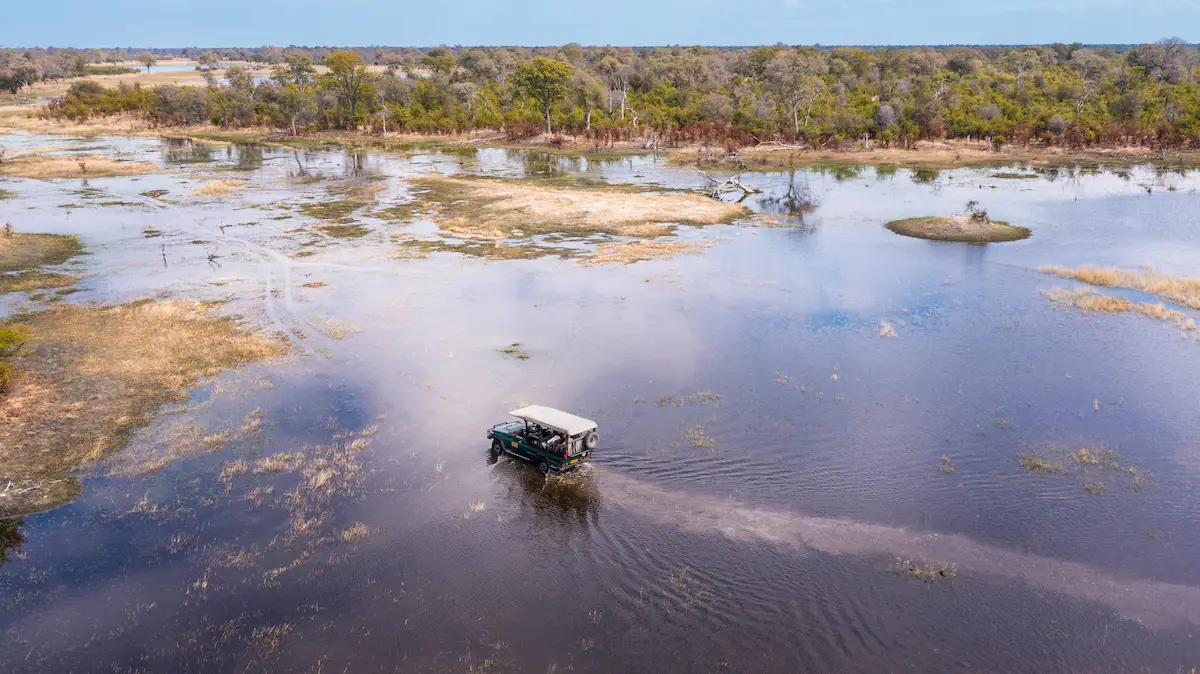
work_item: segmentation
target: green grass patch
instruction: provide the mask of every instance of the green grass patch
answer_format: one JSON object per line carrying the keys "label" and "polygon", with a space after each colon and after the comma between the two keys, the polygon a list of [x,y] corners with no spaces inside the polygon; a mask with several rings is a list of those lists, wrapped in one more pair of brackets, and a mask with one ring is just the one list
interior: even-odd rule
{"label": "green grass patch", "polygon": [[313,218],[323,220],[339,220],[347,218],[352,214],[366,205],[363,201],[355,199],[339,199],[337,200],[304,203],[298,204],[298,208],[306,215]]}
{"label": "green grass patch", "polygon": [[515,358],[521,360],[527,360],[531,357],[527,352],[522,349],[520,342],[515,342],[499,350],[504,358]]}
{"label": "green grass patch", "polygon": [[45,265],[62,264],[81,251],[81,247],[77,239],[72,236],[51,234],[35,234],[17,233],[10,236],[0,236],[0,273],[19,271]]}
{"label": "green grass patch", "polygon": [[979,244],[1014,241],[1028,238],[1031,234],[1031,230],[995,220],[976,222],[966,217],[934,216],[898,220],[887,223],[886,227],[895,233],[920,239]]}
{"label": "green grass patch", "polygon": [[340,238],[359,238],[364,236],[369,233],[369,230],[360,224],[352,223],[345,223],[341,224],[326,224],[314,226],[314,230],[331,237]]}
{"label": "green grass patch", "polygon": [[76,282],[76,278],[68,275],[45,272],[40,270],[26,270],[20,272],[0,275],[0,294],[67,287]]}

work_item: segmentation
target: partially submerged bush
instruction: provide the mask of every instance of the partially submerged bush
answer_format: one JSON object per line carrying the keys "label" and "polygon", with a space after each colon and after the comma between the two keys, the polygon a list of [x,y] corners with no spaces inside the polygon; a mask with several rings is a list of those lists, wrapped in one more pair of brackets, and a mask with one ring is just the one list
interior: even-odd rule
{"label": "partially submerged bush", "polygon": [[19,325],[11,327],[0,327],[0,396],[7,395],[17,374],[15,367],[6,361],[17,352],[27,340],[29,334],[27,328]]}

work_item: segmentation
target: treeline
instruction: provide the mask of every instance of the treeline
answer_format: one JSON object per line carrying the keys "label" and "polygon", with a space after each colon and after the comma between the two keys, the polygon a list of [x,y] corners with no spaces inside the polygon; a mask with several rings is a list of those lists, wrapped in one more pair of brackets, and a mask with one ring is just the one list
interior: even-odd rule
{"label": "treeline", "polygon": [[[478,129],[495,129],[514,139],[549,131],[588,136],[597,142],[652,137],[669,144],[700,141],[735,145],[765,141],[811,146],[870,141],[903,145],[920,139],[977,138],[994,143],[1037,143],[1078,147],[1125,144],[1169,148],[1200,147],[1200,57],[1181,39],[1170,38],[1120,51],[1063,44],[1010,48],[831,48],[774,46],[755,48],[586,48],[573,44],[551,49],[497,48],[332,51],[305,49],[206,51],[194,54],[208,74],[209,87],[104,88],[81,81],[46,109],[46,116],[76,119],[127,112],[166,126],[207,122],[230,128],[269,125],[293,134],[329,129],[359,129],[370,132],[455,133]],[[239,64],[216,70],[229,55],[242,60],[251,55],[273,68],[271,78],[259,82]]]}

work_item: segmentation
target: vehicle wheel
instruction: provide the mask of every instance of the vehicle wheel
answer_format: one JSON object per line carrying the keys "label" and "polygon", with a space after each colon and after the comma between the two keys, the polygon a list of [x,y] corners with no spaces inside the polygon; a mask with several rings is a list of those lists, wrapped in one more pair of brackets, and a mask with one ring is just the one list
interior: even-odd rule
{"label": "vehicle wheel", "polygon": [[503,455],[504,452],[502,444],[497,440],[493,440],[491,448],[491,453],[494,458],[498,458]]}
{"label": "vehicle wheel", "polygon": [[551,471],[549,463],[543,459],[538,464],[538,470],[544,475],[549,476]]}
{"label": "vehicle wheel", "polygon": [[588,451],[592,451],[596,449],[598,445],[598,437],[596,432],[593,431],[588,433],[583,442],[585,447]]}

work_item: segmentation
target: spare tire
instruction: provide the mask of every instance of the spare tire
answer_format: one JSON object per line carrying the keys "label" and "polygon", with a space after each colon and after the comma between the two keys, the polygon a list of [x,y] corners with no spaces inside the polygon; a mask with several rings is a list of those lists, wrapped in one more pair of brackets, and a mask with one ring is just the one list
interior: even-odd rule
{"label": "spare tire", "polygon": [[585,448],[589,451],[595,450],[598,445],[598,436],[595,431],[591,431],[584,437],[583,441]]}

